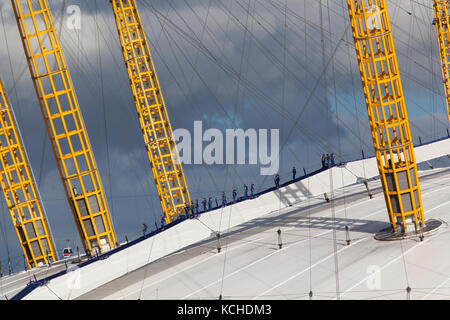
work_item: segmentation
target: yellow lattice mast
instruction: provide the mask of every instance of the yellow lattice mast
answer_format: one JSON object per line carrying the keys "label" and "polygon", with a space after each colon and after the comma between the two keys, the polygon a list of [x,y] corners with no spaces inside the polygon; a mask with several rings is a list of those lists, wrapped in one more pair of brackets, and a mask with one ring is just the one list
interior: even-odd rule
{"label": "yellow lattice mast", "polygon": [[2,84],[0,80],[0,182],[5,199],[17,234],[29,268],[35,267],[39,265],[50,263],[56,261],[54,246],[51,239],[42,204],[34,179],[14,115],[7,101],[5,92]]}
{"label": "yellow lattice mast", "polygon": [[[425,225],[421,196],[414,151],[397,60],[385,0],[347,0],[356,51],[369,119],[379,172],[391,225],[394,231],[407,231],[407,224],[412,222],[417,229]],[[401,229],[397,228],[399,223]]]}
{"label": "yellow lattice mast", "polygon": [[450,125],[450,69],[449,71],[450,63],[450,34],[449,5],[449,0],[433,0],[435,19],[433,24],[436,26],[437,35],[438,39],[442,73],[446,99],[447,109],[447,114]]}
{"label": "yellow lattice mast", "polygon": [[178,154],[166,108],[146,37],[135,0],[111,0],[123,54],[138,115],[140,125],[146,147],[162,209],[167,223],[176,218],[178,214],[184,212],[186,206],[190,204],[190,198],[181,164],[176,159]]}
{"label": "yellow lattice mast", "polygon": [[32,78],[53,150],[68,201],[85,250],[89,255],[97,250],[102,251],[115,247],[116,241],[102,186],[88,137],[69,74],[46,0],[38,0],[29,1],[11,0]]}

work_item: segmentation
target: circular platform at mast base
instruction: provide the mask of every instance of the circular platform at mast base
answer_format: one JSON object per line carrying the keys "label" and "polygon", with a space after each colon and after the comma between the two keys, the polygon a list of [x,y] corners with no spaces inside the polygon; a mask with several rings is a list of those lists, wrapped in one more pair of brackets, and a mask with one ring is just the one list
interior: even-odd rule
{"label": "circular platform at mast base", "polygon": [[376,233],[374,237],[376,240],[383,241],[392,241],[408,239],[415,238],[422,238],[438,230],[442,225],[442,221],[434,219],[430,219],[426,221],[426,225],[421,229],[405,232],[398,232],[400,231],[394,232],[392,227],[386,228]]}

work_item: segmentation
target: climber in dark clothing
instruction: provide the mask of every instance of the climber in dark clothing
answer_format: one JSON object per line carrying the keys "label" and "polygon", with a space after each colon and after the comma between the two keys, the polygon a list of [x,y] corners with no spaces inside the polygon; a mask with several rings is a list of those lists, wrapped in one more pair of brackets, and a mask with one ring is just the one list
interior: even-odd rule
{"label": "climber in dark clothing", "polygon": [[226,196],[224,192],[222,192],[222,207],[225,207],[226,205]]}
{"label": "climber in dark clothing", "polygon": [[279,189],[280,183],[280,177],[278,173],[276,174],[275,175],[274,181],[277,189],[278,187]]}

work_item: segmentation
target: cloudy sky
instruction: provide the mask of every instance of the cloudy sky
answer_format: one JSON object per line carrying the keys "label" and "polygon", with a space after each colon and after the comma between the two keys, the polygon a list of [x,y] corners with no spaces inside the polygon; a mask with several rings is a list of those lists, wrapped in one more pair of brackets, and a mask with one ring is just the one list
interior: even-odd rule
{"label": "cloudy sky", "polygon": [[[367,117],[351,34],[345,31],[348,24],[346,0],[137,0],[147,34],[173,128],[193,129],[194,121],[203,121],[204,129],[215,128],[223,131],[234,128],[280,129],[280,172],[282,181],[290,177],[292,166],[310,171],[320,168],[321,153],[333,152],[343,161],[359,158],[363,149],[366,155],[373,154]],[[105,0],[48,0],[71,74],[104,186],[119,241],[138,237],[143,221],[152,227],[160,216],[160,207],[140,131],[109,1]],[[44,202],[57,247],[60,252],[67,242],[75,248],[79,241],[64,193],[27,67],[10,0],[0,0],[1,15],[0,34],[0,74],[17,117]],[[433,13],[428,0],[387,0],[414,141],[429,141],[446,135],[447,123],[435,30],[432,25]],[[241,190],[244,183],[254,182],[259,190],[273,184],[272,177],[260,176],[260,165],[185,165],[184,169],[192,199],[200,199],[210,194],[219,198],[222,191],[230,192],[234,185]],[[1,234],[0,258],[5,266],[8,255],[12,257],[17,270],[22,267],[21,252],[2,196],[0,211]],[[81,30],[73,30],[68,27],[71,16],[65,11],[72,4],[81,8]]]}

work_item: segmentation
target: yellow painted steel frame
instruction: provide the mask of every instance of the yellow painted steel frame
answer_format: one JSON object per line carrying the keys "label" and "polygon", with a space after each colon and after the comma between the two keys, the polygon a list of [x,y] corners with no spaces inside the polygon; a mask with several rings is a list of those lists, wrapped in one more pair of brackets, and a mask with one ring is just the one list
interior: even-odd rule
{"label": "yellow painted steel frame", "polygon": [[42,205],[26,154],[23,143],[19,134],[18,127],[7,100],[3,86],[0,80],[0,182],[11,217],[29,268],[31,268],[56,261],[53,242],[52,243]]}
{"label": "yellow painted steel frame", "polygon": [[93,154],[63,54],[55,30],[47,2],[43,0],[11,0],[31,74],[53,150],[68,201],[85,250],[90,255],[97,250],[101,252],[116,247],[116,241],[103,190]]}
{"label": "yellow painted steel frame", "polygon": [[350,18],[361,77],[379,172],[392,228],[397,232],[397,222],[402,227],[400,231],[407,232],[407,220],[411,219],[417,229],[425,224],[415,157],[396,55],[385,0],[347,0]]}
{"label": "yellow painted steel frame", "polygon": [[447,114],[450,125],[450,69],[449,71],[450,63],[450,34],[449,5],[450,4],[448,0],[434,0],[434,4],[435,22],[439,46],[439,50],[441,61],[441,65],[443,80],[445,90],[447,109]]}
{"label": "yellow painted steel frame", "polygon": [[178,153],[169,119],[147,40],[135,0],[112,0],[112,5],[123,54],[138,115],[141,130],[143,135],[157,190],[166,222],[173,221],[180,213],[184,212],[186,206],[190,204],[190,197],[181,164],[177,161]]}

